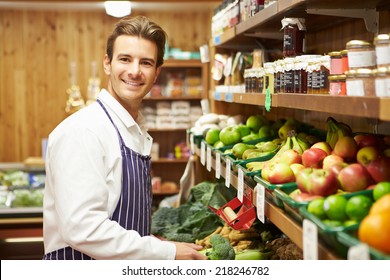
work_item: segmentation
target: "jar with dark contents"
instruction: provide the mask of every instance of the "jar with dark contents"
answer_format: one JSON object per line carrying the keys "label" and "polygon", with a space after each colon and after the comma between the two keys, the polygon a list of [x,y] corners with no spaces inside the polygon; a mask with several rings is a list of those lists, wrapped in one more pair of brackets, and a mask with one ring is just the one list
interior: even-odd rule
{"label": "jar with dark contents", "polygon": [[294,58],[291,58],[289,57],[284,59],[285,63],[284,70],[283,75],[284,73],[284,88],[283,92],[288,93],[294,93]]}
{"label": "jar with dark contents", "polygon": [[283,70],[282,63],[283,65],[283,60],[277,60],[276,62],[275,60],[275,64],[274,83],[274,92],[277,93],[281,93],[284,89],[284,87],[282,87],[282,82],[284,78],[283,75]]}
{"label": "jar with dark contents", "polygon": [[259,93],[263,93],[264,84],[265,74],[264,69],[262,68],[258,68],[257,70],[256,68],[257,76],[257,85],[256,83],[257,88],[256,88],[255,92]]}
{"label": "jar with dark contents", "polygon": [[303,18],[285,18],[281,20],[282,28],[284,32],[283,41],[283,57],[294,57],[298,55],[302,55],[305,50],[305,32],[306,34],[305,19]]}

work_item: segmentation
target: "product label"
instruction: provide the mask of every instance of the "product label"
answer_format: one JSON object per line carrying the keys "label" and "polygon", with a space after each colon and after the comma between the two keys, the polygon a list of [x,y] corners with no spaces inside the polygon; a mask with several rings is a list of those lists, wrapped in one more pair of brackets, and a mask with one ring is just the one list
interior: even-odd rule
{"label": "product label", "polygon": [[349,52],[348,55],[348,59],[349,67],[352,68],[356,68],[371,67],[376,65],[376,58],[375,51],[373,50],[371,51],[357,51]]}

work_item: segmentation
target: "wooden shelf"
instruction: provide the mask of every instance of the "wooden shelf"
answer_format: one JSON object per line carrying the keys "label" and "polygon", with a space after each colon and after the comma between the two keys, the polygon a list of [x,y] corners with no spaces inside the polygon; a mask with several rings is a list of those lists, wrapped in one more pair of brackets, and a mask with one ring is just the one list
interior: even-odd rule
{"label": "wooden shelf", "polygon": [[[304,110],[308,110],[333,114],[340,114],[348,116],[379,119],[379,120],[388,121],[390,120],[390,98],[370,97],[338,96],[333,96],[322,94],[299,94],[281,93],[272,95],[272,103],[271,107],[278,107]],[[218,99],[215,99],[215,94],[212,96],[214,100],[219,101],[232,102],[242,104],[264,106],[265,102],[265,94],[257,93],[234,93],[229,98],[229,100],[224,100],[227,94],[221,93],[218,94]],[[339,111],[341,107],[343,111]]]}

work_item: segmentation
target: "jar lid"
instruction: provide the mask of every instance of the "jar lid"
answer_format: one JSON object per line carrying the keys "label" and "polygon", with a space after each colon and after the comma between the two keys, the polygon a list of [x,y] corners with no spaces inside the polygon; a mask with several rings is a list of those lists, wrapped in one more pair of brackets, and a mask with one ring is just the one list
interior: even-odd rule
{"label": "jar lid", "polygon": [[331,51],[333,52],[329,52],[328,54],[330,57],[334,57],[341,56],[341,52],[339,51]]}
{"label": "jar lid", "polygon": [[344,80],[346,79],[346,75],[332,75],[328,77],[329,81],[333,81]]}
{"label": "jar lid", "polygon": [[383,76],[387,75],[388,71],[388,68],[386,67],[380,67],[376,69],[371,70],[373,71],[371,72],[375,75],[379,76]]}
{"label": "jar lid", "polygon": [[363,77],[368,76],[372,76],[373,74],[373,73],[372,69],[364,68],[360,68],[356,70],[356,76]]}
{"label": "jar lid", "polygon": [[390,41],[390,35],[388,34],[378,34],[374,39],[374,44],[379,43],[389,43]]}
{"label": "jar lid", "polygon": [[373,45],[370,42],[361,40],[352,40],[348,42],[347,41],[346,47],[349,48],[357,48],[366,47],[370,47]]}
{"label": "jar lid", "polygon": [[348,54],[348,50],[344,49],[346,50],[341,50],[340,52],[342,56],[344,56]]}
{"label": "jar lid", "polygon": [[282,26],[281,30],[288,26],[289,25],[297,25],[299,30],[306,30],[305,22],[305,18],[284,18],[281,20]]}
{"label": "jar lid", "polygon": [[345,72],[346,77],[354,77],[356,74],[356,70],[349,70]]}

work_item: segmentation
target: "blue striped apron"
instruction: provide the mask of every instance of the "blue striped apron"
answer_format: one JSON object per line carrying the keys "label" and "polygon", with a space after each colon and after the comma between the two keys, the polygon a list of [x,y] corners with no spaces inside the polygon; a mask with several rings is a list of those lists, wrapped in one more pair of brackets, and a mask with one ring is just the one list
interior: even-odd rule
{"label": "blue striped apron", "polygon": [[[135,230],[142,236],[150,235],[151,219],[151,210],[152,198],[151,187],[150,164],[151,166],[150,156],[146,156],[138,153],[132,150],[126,146],[118,129],[108,112],[99,99],[97,101],[105,112],[113,125],[117,131],[121,149],[123,174],[122,177],[122,189],[119,201],[113,214],[111,220],[118,222],[124,228],[128,230]],[[82,259],[91,260],[91,257],[68,246],[51,252],[44,255],[43,260],[78,260]]]}

